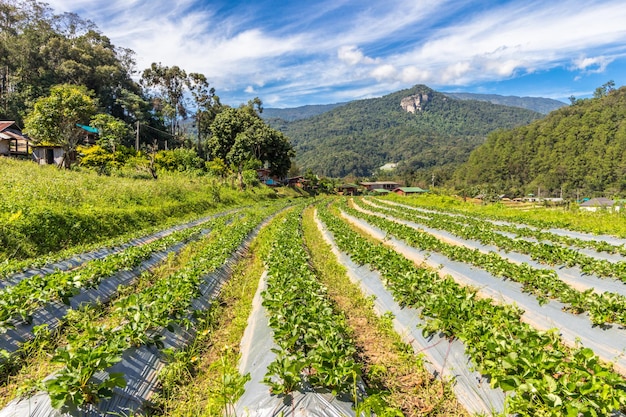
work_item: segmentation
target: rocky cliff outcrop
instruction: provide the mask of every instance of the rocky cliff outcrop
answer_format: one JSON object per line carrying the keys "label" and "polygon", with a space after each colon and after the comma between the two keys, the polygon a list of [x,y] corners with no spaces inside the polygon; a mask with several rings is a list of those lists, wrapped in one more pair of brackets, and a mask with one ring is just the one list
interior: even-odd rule
{"label": "rocky cliff outcrop", "polygon": [[428,102],[429,98],[429,94],[421,94],[420,93],[413,95],[409,96],[402,99],[400,104],[402,108],[406,111],[414,114],[418,111],[422,111],[424,105]]}

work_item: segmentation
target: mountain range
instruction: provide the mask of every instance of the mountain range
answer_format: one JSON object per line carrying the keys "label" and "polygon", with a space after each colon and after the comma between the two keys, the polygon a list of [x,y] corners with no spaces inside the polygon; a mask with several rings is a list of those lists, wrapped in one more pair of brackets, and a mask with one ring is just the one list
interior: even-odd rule
{"label": "mountain range", "polygon": [[[415,174],[429,172],[435,169],[442,180],[467,159],[471,151],[484,142],[488,133],[500,129],[508,129],[540,119],[544,115],[536,111],[475,100],[459,100],[435,91],[424,85],[417,85],[382,97],[355,101],[336,105],[329,110],[325,107],[307,106],[308,111],[322,113],[289,121],[282,118],[266,118],[269,124],[285,133],[291,140],[296,152],[296,163],[303,169],[310,169],[319,174],[332,177],[359,176],[370,176],[380,167],[389,163],[397,163],[397,172]],[[269,113],[280,116],[280,112]],[[269,117],[265,110],[264,117]]]}

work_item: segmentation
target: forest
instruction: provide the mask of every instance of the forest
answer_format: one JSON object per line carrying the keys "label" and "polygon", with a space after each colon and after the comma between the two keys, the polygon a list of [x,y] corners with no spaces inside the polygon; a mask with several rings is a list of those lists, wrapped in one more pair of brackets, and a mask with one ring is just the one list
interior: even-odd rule
{"label": "forest", "polygon": [[[461,101],[450,98],[423,85],[418,85],[410,89],[403,90],[378,98],[354,101],[311,118],[289,122],[274,120],[269,122],[292,139],[297,155],[296,160],[298,164],[321,174],[333,177],[356,176],[371,176],[378,167],[390,162],[398,163],[398,171],[414,177],[430,178],[433,171],[442,180],[449,176],[458,165],[466,160],[470,151],[482,143],[488,133],[496,129],[518,126],[540,118],[541,114],[525,109],[503,106],[480,101]],[[405,112],[400,105],[401,99],[415,94],[425,94],[430,97],[423,110],[414,114]]]}
{"label": "forest", "polygon": [[626,87],[615,89],[613,83],[609,82],[596,90],[593,98],[573,100],[572,105],[560,109],[533,123],[510,130],[503,130],[490,134],[485,144],[472,153],[467,164],[456,172],[455,181],[460,186],[480,186],[516,195],[522,195],[542,190],[547,195],[573,198],[584,195],[623,195],[626,190],[626,114]]}

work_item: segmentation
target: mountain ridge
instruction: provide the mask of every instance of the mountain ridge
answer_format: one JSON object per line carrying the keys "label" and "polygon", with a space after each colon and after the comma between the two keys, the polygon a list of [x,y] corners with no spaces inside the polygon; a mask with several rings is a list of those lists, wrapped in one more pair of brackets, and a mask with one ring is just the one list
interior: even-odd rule
{"label": "mountain ridge", "polygon": [[[381,97],[352,101],[312,117],[291,122],[273,118],[270,124],[290,137],[296,151],[296,161],[299,166],[330,177],[369,176],[379,167],[390,162],[398,163],[398,170],[408,173],[442,167],[452,172],[454,167],[465,161],[472,150],[484,141],[488,133],[494,130],[514,127],[541,118],[541,114],[530,110],[478,101],[463,101],[451,98],[424,85],[418,85],[408,89],[402,90]],[[413,104],[421,108],[411,113],[401,107],[402,99],[417,95]]]}

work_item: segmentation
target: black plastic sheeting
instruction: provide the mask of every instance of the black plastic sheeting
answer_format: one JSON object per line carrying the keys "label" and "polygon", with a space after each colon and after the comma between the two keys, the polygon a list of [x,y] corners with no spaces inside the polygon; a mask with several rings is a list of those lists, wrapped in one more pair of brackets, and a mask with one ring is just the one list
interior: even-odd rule
{"label": "black plastic sheeting", "polygon": [[[115,388],[113,395],[110,399],[102,400],[95,406],[91,406],[79,409],[71,409],[60,411],[51,407],[49,396],[44,392],[37,393],[29,398],[16,398],[0,412],[0,417],[24,417],[28,416],[37,417],[89,417],[117,415],[131,415],[135,413],[141,413],[158,387],[158,373],[167,364],[167,359],[161,351],[153,346],[142,346],[127,350],[122,356],[122,360],[114,365],[106,371],[94,375],[94,380],[104,380],[108,374],[115,372],[122,372],[125,376],[127,384],[126,388]],[[253,230],[224,265],[205,277],[200,287],[201,296],[191,301],[192,310],[205,310],[209,308],[222,286],[231,275],[233,265],[240,260],[247,250],[251,242],[268,219]],[[172,333],[165,328],[160,331],[165,348],[181,349],[195,337],[195,332],[193,328],[187,329],[177,326]],[[188,318],[192,320],[192,315]]]}

